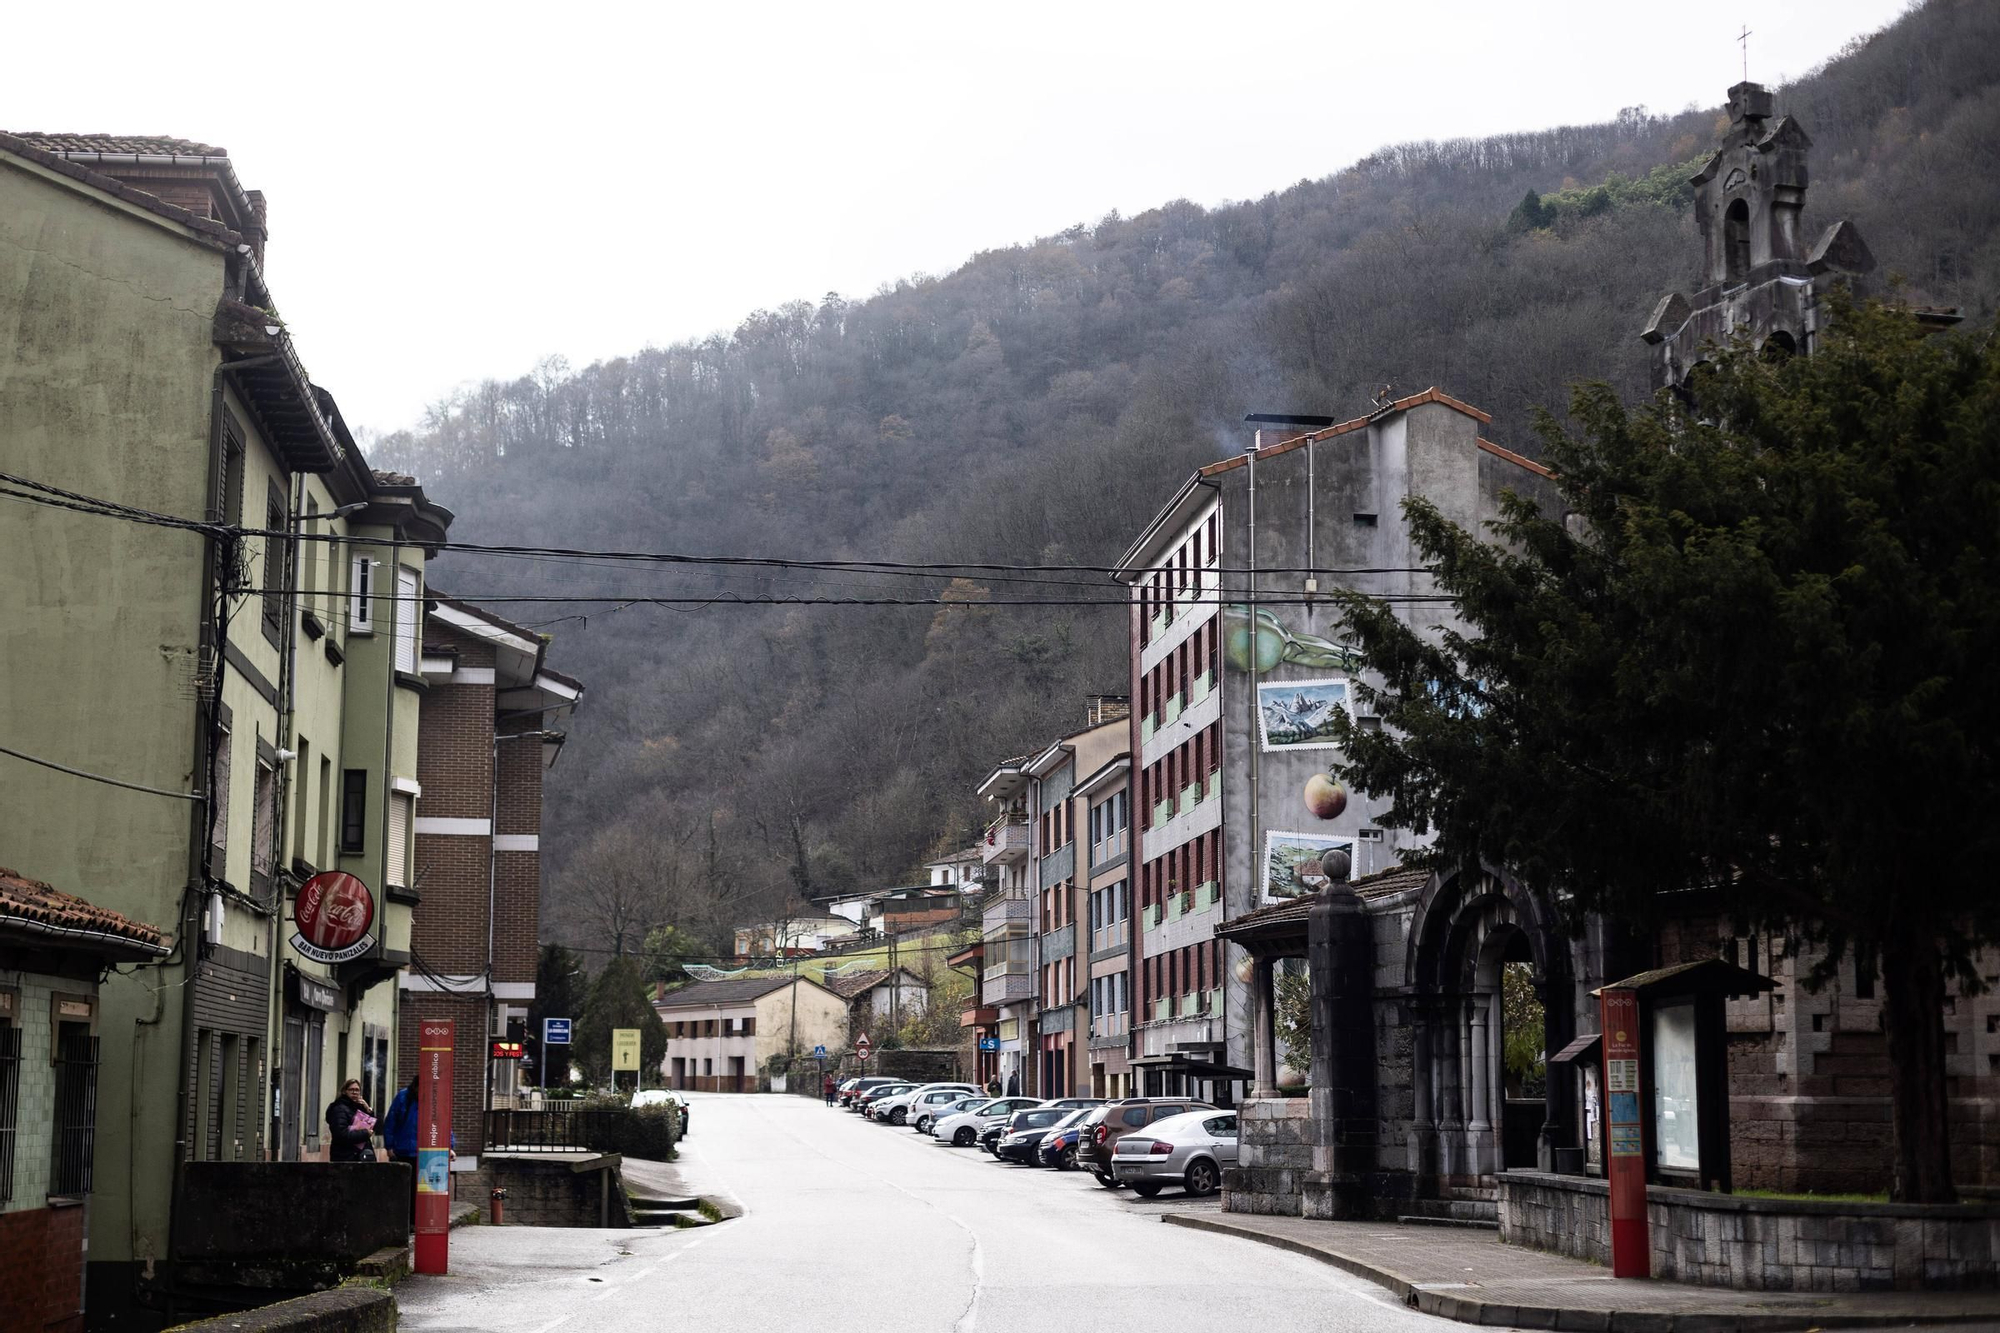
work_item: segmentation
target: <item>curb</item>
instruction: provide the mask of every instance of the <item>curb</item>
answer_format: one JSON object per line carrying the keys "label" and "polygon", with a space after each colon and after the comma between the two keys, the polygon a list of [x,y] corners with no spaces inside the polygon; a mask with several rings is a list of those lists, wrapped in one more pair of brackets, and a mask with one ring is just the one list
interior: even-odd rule
{"label": "curb", "polygon": [[1160,1219],[1166,1224],[1237,1237],[1323,1262],[1388,1289],[1413,1310],[1474,1325],[1556,1330],[1590,1330],[1596,1333],[1780,1333],[1825,1328],[1880,1328],[1886,1325],[1994,1326],[1993,1315],[1885,1311],[1863,1314],[1828,1311],[1768,1312],[1653,1312],[1514,1305],[1431,1291],[1404,1275],[1332,1249],[1243,1227],[1204,1214],[1166,1214]]}

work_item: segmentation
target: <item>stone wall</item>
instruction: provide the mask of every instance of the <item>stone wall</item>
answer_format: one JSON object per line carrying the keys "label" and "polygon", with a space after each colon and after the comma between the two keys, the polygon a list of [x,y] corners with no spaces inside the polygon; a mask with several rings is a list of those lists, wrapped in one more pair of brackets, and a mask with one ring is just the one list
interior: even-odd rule
{"label": "stone wall", "polygon": [[615,1154],[598,1154],[585,1159],[576,1154],[488,1154],[482,1160],[479,1170],[454,1174],[453,1207],[475,1204],[487,1218],[492,1188],[504,1188],[503,1220],[506,1225],[625,1228],[632,1225],[621,1173],[622,1158]]}
{"label": "stone wall", "polygon": [[395,1333],[398,1309],[389,1291],[363,1287],[345,1287],[276,1303],[253,1310],[177,1326],[173,1333]]}
{"label": "stone wall", "polygon": [[[1648,1216],[1652,1274],[1656,1278],[1750,1290],[1847,1291],[1989,1288],[2000,1284],[2000,1206],[1985,1203],[1938,1206],[1782,1200],[1715,1194],[1650,1186]],[[1606,1185],[1601,1180],[1518,1171],[1499,1175],[1499,1230],[1503,1242],[1552,1251],[1602,1264],[1610,1263]]]}
{"label": "stone wall", "polygon": [[1312,1122],[1306,1097],[1286,1097],[1245,1100],[1238,1109],[1238,1163],[1223,1172],[1222,1207],[1227,1212],[1300,1216],[1306,1179],[1313,1167]]}

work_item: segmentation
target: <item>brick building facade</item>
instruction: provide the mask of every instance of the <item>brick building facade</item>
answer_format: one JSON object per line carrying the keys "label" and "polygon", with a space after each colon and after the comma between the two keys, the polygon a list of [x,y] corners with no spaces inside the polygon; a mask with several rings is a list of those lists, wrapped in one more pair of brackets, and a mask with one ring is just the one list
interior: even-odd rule
{"label": "brick building facade", "polygon": [[483,1111],[493,1105],[511,1105],[521,1076],[517,1061],[489,1061],[490,1038],[506,1034],[508,1021],[524,1019],[534,993],[538,947],[542,779],[563,744],[559,727],[581,698],[581,684],[546,666],[542,637],[469,604],[440,597],[431,605],[425,623],[421,666],[426,688],[420,717],[419,771],[424,813],[414,821],[417,906],[412,927],[411,965],[402,978],[401,1054],[414,1061],[419,1023],[451,1019],[455,1029],[453,1132],[462,1157],[469,1161],[482,1145]]}

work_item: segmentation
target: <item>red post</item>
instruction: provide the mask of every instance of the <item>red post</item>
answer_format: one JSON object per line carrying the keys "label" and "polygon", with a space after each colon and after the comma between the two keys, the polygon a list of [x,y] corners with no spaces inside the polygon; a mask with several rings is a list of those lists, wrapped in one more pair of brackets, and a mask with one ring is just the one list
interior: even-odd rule
{"label": "red post", "polygon": [[1599,991],[1603,1044],[1609,1216],[1613,1277],[1650,1277],[1644,1141],[1640,1095],[1640,1048],[1638,999],[1636,991],[1609,988]]}
{"label": "red post", "polygon": [[456,1025],[451,1020],[420,1023],[418,1106],[418,1137],[414,1269],[420,1274],[443,1274],[447,1272],[451,1188],[449,1176],[453,1090],[453,1051]]}

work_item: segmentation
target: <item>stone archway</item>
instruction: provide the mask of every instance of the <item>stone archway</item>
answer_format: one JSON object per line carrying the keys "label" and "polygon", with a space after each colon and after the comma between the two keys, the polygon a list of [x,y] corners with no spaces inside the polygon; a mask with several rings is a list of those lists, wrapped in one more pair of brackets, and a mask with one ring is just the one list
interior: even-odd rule
{"label": "stone archway", "polygon": [[[1544,1010],[1544,1048],[1552,1051],[1569,1040],[1573,1006],[1569,945],[1553,906],[1506,873],[1483,868],[1439,876],[1427,886],[1414,912],[1407,947],[1405,978],[1413,1037],[1411,1165],[1421,1193],[1434,1195],[1452,1187],[1490,1184],[1494,1173],[1510,1165],[1528,1165],[1518,1124],[1512,1162],[1507,1149],[1502,1007],[1504,969],[1511,963],[1528,963]],[[1547,1079],[1541,1125],[1536,1128],[1536,1162],[1548,1167],[1546,1147],[1553,1141],[1567,1142],[1564,1120],[1567,1103],[1554,1070]]]}

